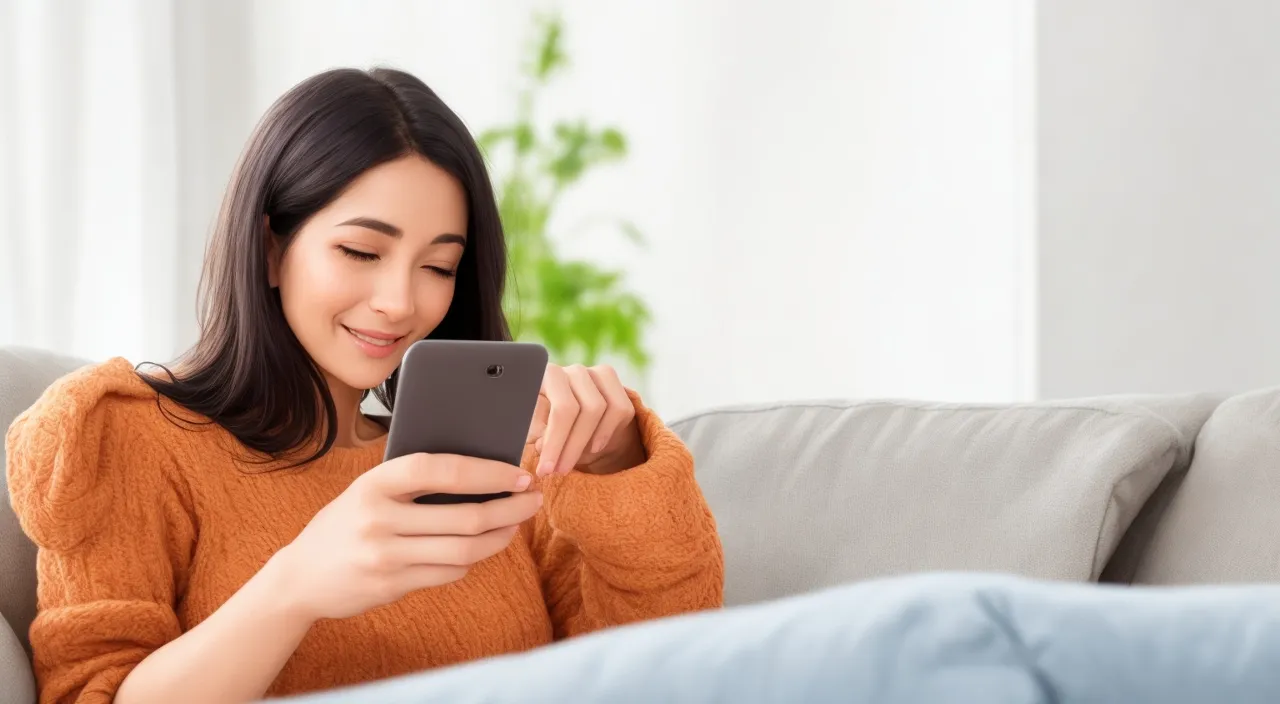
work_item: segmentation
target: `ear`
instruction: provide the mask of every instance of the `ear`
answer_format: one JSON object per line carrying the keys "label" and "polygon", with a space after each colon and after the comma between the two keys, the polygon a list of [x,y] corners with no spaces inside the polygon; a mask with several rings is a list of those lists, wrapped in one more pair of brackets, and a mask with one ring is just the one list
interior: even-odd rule
{"label": "ear", "polygon": [[279,288],[279,278],[278,273],[279,269],[280,249],[277,238],[271,229],[269,216],[263,214],[263,229],[264,237],[263,244],[267,263],[268,277],[268,283],[271,288]]}

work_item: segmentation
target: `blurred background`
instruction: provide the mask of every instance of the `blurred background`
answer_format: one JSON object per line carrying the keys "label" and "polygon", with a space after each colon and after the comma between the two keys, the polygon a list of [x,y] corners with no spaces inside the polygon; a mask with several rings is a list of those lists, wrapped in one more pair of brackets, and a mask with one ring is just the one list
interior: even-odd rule
{"label": "blurred background", "polygon": [[792,0],[786,3],[736,0],[418,0],[0,0],[0,345],[28,345],[95,359],[168,360],[196,336],[195,293],[205,241],[234,160],[261,112],[294,83],[327,67],[389,65],[416,73],[442,96],[486,145],[513,246],[522,248],[510,307],[522,337],[547,341],[561,361],[612,361],[665,417],[729,403],[805,398],[894,396],[957,401],[1013,401],[1122,392],[1235,391],[1280,383],[1280,278],[1273,274],[1280,252],[1280,4],[1271,0]]}

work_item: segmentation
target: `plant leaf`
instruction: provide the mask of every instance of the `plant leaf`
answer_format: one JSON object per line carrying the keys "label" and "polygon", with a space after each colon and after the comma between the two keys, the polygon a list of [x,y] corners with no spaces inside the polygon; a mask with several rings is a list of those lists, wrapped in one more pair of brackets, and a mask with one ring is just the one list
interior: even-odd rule
{"label": "plant leaf", "polygon": [[612,155],[618,157],[625,155],[627,148],[626,140],[623,134],[615,128],[607,128],[600,133],[600,142],[604,149]]}
{"label": "plant leaf", "polygon": [[491,128],[480,133],[476,140],[477,144],[481,150],[487,154],[503,141],[511,136],[511,130],[508,128]]}
{"label": "plant leaf", "polygon": [[522,155],[526,154],[533,150],[536,143],[536,137],[532,126],[527,122],[521,122],[511,131],[514,138],[517,154]]}
{"label": "plant leaf", "polygon": [[643,234],[633,222],[624,219],[617,222],[619,229],[625,237],[635,245],[641,247],[648,247],[647,241]]}
{"label": "plant leaf", "polygon": [[[650,361],[642,339],[652,316],[641,299],[626,288],[623,274],[589,262],[562,259],[546,229],[561,190],[581,179],[594,166],[623,158],[629,149],[625,135],[617,127],[593,128],[583,119],[554,122],[549,134],[538,132],[532,118],[537,95],[555,73],[569,64],[563,48],[563,24],[559,15],[536,16],[535,37],[524,65],[529,84],[519,91],[514,120],[481,133],[477,140],[483,150],[495,149],[510,141],[515,158],[503,160],[491,173],[507,251],[507,281],[502,306],[515,339],[542,342],[555,363],[581,362],[592,364],[603,358],[624,359],[642,374]],[[616,225],[630,241],[644,246],[644,237],[632,222],[619,218]]]}
{"label": "plant leaf", "polygon": [[540,19],[542,34],[537,46],[533,69],[534,78],[540,83],[545,83],[556,70],[567,65],[568,61],[561,44],[563,25],[562,19],[557,15],[552,14]]}

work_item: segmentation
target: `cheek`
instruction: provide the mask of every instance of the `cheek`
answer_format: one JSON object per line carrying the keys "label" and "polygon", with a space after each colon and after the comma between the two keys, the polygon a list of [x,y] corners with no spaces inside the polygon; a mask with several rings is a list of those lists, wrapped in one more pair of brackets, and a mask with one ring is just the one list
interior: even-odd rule
{"label": "cheek", "polygon": [[431,280],[425,285],[421,287],[417,297],[416,304],[420,319],[426,324],[433,328],[443,319],[451,305],[455,289],[454,280],[438,278],[428,273]]}
{"label": "cheek", "polygon": [[334,316],[358,302],[363,296],[362,281],[351,273],[341,260],[322,251],[306,250],[300,248],[287,254],[281,266],[280,279],[281,302],[290,325],[301,338],[310,330],[329,325]]}

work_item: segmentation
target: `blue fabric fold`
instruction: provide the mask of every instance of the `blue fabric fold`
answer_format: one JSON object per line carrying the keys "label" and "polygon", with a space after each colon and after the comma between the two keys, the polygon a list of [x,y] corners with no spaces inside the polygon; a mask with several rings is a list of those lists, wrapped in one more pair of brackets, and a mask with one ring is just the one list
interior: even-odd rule
{"label": "blue fabric fold", "polygon": [[943,573],[874,580],[767,603],[689,615],[609,630],[536,650],[290,700],[308,704],[375,702],[388,704],[556,702],[728,702],[928,704],[955,702],[996,704],[1257,702],[1280,703],[1280,585],[1143,588],[1039,581],[1004,575]]}

